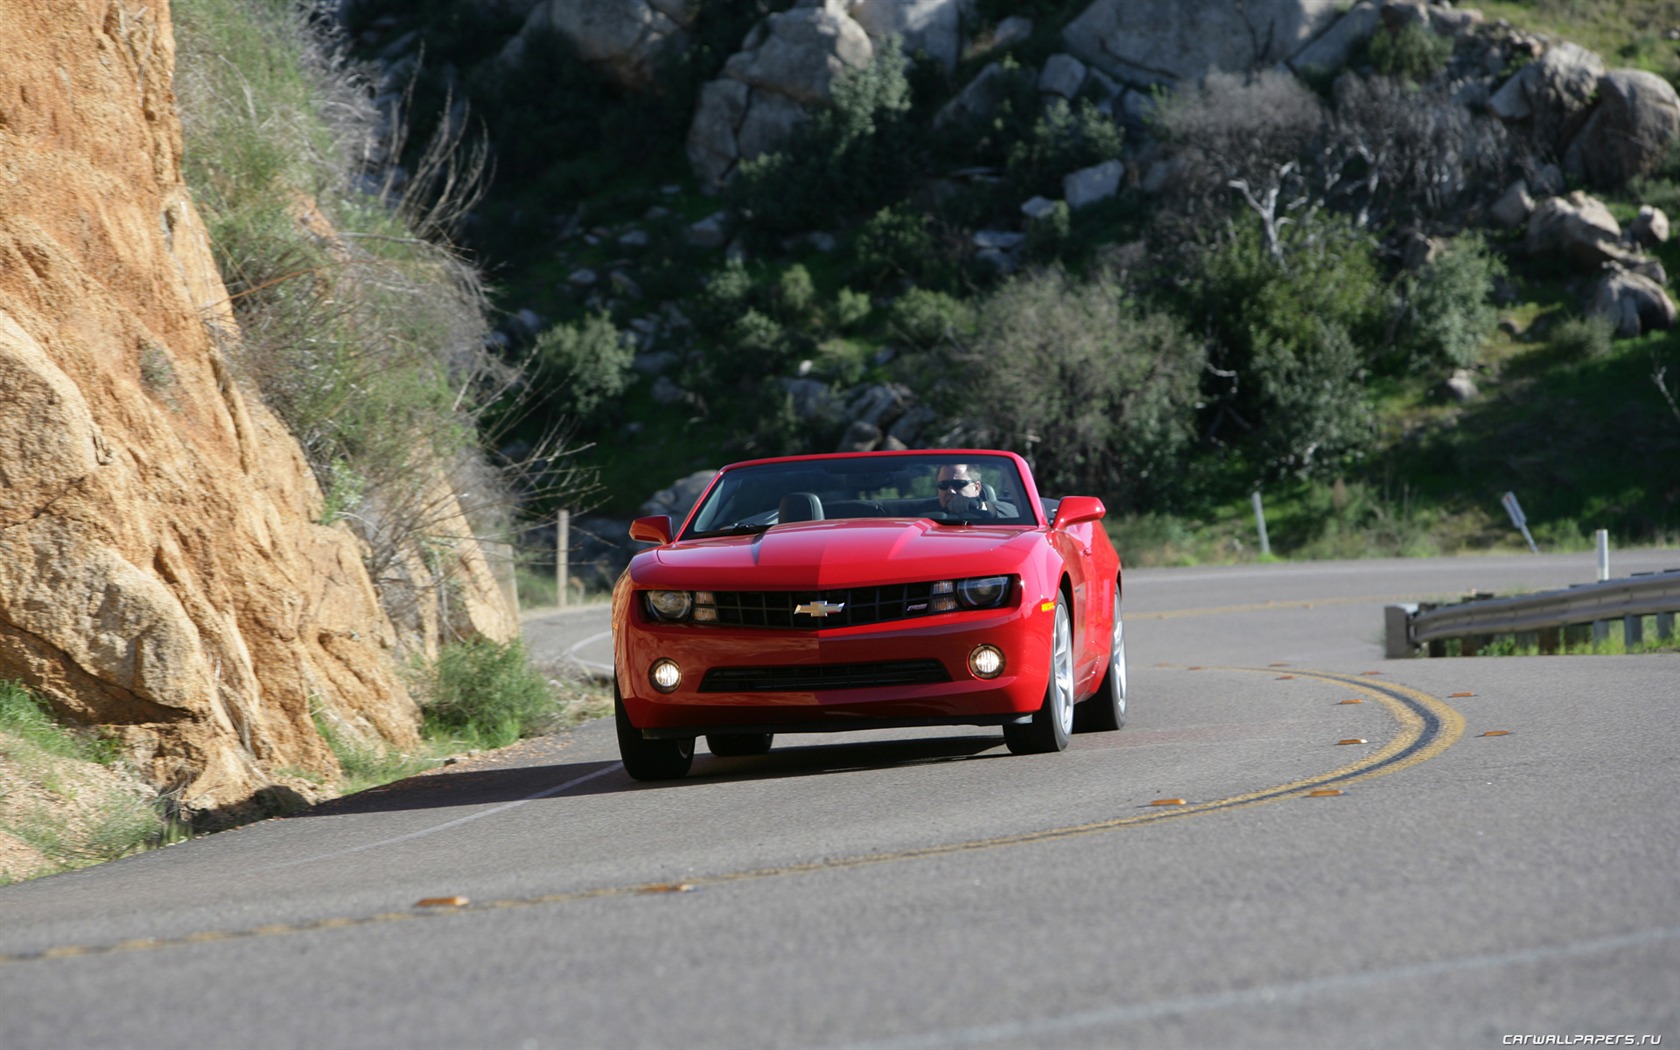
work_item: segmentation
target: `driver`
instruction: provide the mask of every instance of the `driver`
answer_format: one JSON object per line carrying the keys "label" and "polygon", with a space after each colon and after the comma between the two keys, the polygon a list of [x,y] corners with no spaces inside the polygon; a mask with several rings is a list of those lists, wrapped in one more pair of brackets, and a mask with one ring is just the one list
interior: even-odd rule
{"label": "driver", "polygon": [[940,510],[954,514],[977,514],[990,517],[1015,515],[1014,508],[987,500],[980,469],[970,464],[942,464],[938,469],[935,486]]}

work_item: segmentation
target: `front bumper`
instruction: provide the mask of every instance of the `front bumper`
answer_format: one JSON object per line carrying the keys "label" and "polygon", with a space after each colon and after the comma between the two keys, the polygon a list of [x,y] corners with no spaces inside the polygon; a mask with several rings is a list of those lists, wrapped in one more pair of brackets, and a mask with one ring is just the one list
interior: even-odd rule
{"label": "front bumper", "polygon": [[[689,736],[714,731],[753,732],[819,732],[882,727],[951,724],[1000,724],[1030,715],[1041,706],[1048,677],[1052,616],[1035,599],[1007,609],[959,611],[904,621],[822,630],[791,630],[650,622],[633,609],[614,640],[618,684],[631,724],[651,737]],[[1004,653],[1004,669],[996,678],[982,679],[969,670],[969,656],[982,644],[993,645]],[[649,669],[661,659],[674,660],[682,672],[681,683],[668,694],[655,690]],[[779,679],[817,684],[815,688],[777,688]],[[929,680],[932,666],[943,680]],[[736,691],[731,683],[749,683]]]}

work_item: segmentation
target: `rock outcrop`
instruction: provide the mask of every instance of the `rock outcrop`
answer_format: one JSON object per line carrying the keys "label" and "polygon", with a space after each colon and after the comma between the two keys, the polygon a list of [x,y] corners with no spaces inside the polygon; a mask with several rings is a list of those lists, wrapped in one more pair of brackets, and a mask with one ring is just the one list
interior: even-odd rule
{"label": "rock outcrop", "polygon": [[[1338,21],[1346,5],[1336,0],[1253,0],[1240,4],[1185,4],[1175,0],[1129,0],[1123,3],[1098,0],[1065,27],[1062,40],[1070,53],[1115,78],[1133,86],[1174,85],[1217,71],[1245,72],[1286,62]],[[1357,17],[1359,25],[1367,25],[1364,11]]]}
{"label": "rock outcrop", "polygon": [[234,808],[276,784],[311,790],[281,771],[332,771],[336,762],[313,726],[311,710],[401,745],[415,742],[419,712],[394,669],[396,635],[364,567],[360,542],[345,528],[318,525],[322,496],[294,439],[262,404],[242,391],[222,353],[237,331],[204,228],[180,175],[182,140],[172,90],[174,42],[165,0],[93,0],[69,5],[0,0],[0,64],[8,84],[0,99],[0,678],[22,681],[71,721],[107,727],[156,788],[170,790],[189,811]]}
{"label": "rock outcrop", "polygon": [[688,48],[698,6],[695,0],[543,0],[531,10],[519,34],[504,47],[503,60],[514,61],[525,55],[535,39],[545,32],[557,33],[574,47],[579,57],[627,87],[638,88],[651,85],[659,58]]}

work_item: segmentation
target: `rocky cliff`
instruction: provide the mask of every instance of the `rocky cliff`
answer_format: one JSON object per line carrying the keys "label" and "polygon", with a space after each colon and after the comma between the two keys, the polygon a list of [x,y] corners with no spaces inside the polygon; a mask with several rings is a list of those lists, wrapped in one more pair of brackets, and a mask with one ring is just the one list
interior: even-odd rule
{"label": "rocky cliff", "polygon": [[[166,0],[84,0],[63,4],[0,0],[0,307],[0,678],[21,680],[70,721],[109,727],[152,783],[195,812],[236,807],[297,772],[330,771],[336,762],[312,725],[311,708],[402,745],[416,740],[418,709],[394,670],[397,636],[364,567],[357,539],[346,528],[317,525],[321,494],[295,442],[271,413],[237,384],[223,355],[238,334],[201,219],[180,177],[181,133],[172,92],[174,45]],[[513,620],[505,606],[488,618],[506,632]]]}

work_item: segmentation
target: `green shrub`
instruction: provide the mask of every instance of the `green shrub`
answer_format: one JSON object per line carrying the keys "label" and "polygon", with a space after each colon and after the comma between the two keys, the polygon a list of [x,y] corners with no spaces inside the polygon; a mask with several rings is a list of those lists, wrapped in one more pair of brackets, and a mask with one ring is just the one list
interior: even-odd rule
{"label": "green shrub", "polygon": [[938,287],[947,284],[956,268],[942,251],[930,217],[906,205],[901,204],[881,209],[863,224],[856,241],[857,273],[871,285],[876,287],[892,278],[926,286]]}
{"label": "green shrub", "polygon": [[528,664],[523,646],[519,641],[500,643],[478,638],[443,647],[425,685],[422,706],[427,734],[463,742],[473,747],[499,748],[548,728],[556,714],[556,701],[546,680]]}
{"label": "green shrub", "polygon": [[46,702],[17,682],[0,679],[0,731],[23,740],[38,751],[61,758],[93,762],[109,766],[116,760],[118,753],[115,743],[109,739],[64,727],[57,722]]}
{"label": "green shrub", "polygon": [[870,298],[866,293],[859,292],[847,287],[842,287],[838,292],[831,313],[833,327],[843,332],[852,330],[862,325],[869,317],[873,308]]}
{"label": "green shrub", "polygon": [[967,336],[974,328],[974,307],[945,293],[919,288],[912,288],[896,299],[889,309],[889,323],[894,334],[918,347],[926,349],[950,343]]}
{"label": "green shrub", "polygon": [[1550,342],[1560,355],[1568,360],[1584,361],[1597,359],[1609,355],[1612,349],[1614,332],[1612,323],[1600,316],[1568,317],[1549,332]]}
{"label": "green shrub", "polygon": [[1088,100],[1080,100],[1074,107],[1061,98],[1054,98],[1046,105],[1027,136],[1009,146],[1005,169],[1018,194],[1061,197],[1061,178],[1070,172],[1120,157],[1124,132]]}
{"label": "green shrub", "polygon": [[631,367],[635,351],[603,310],[576,322],[552,326],[539,336],[530,353],[550,405],[555,414],[586,422],[594,421],[621,397],[635,377]]}
{"label": "green shrub", "polygon": [[1398,344],[1412,369],[1448,369],[1469,367],[1476,362],[1482,346],[1497,325],[1498,313],[1491,301],[1495,280],[1506,272],[1502,262],[1490,252],[1485,241],[1477,233],[1461,235],[1432,262],[1402,280]]}
{"label": "green shrub", "polygon": [[1217,370],[1209,378],[1209,434],[1249,451],[1265,474],[1326,475],[1362,457],[1374,442],[1373,417],[1364,386],[1372,355],[1381,342],[1387,295],[1376,270],[1370,238],[1339,218],[1317,211],[1283,227],[1276,255],[1268,249],[1257,220],[1240,222],[1230,240],[1204,254],[1196,295],[1202,324],[1213,340],[1212,358]]}
{"label": "green shrub", "polygon": [[1205,360],[1202,345],[1167,314],[1145,310],[1105,274],[1083,282],[1056,270],[1009,280],[983,302],[973,336],[965,347],[952,350],[948,374],[957,380],[946,412],[983,440],[1018,449],[1032,457],[1041,489],[1052,494],[1078,492],[1102,495],[1118,510],[1171,490],[1173,472],[1192,439],[1198,381]]}
{"label": "green shrub", "polygon": [[907,120],[911,99],[905,60],[895,40],[881,47],[867,67],[842,73],[833,83],[833,103],[796,127],[782,148],[742,162],[724,194],[749,221],[757,234],[778,236],[828,225],[850,213],[869,210],[901,196],[913,172],[912,131]]}
{"label": "green shrub", "polygon": [[1403,77],[1415,82],[1428,80],[1444,68],[1453,51],[1453,38],[1435,34],[1424,21],[1410,21],[1399,32],[1379,31],[1369,37],[1367,55],[1377,72],[1383,75]]}

